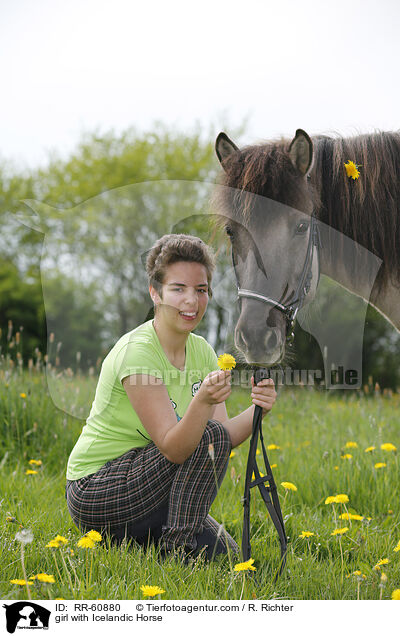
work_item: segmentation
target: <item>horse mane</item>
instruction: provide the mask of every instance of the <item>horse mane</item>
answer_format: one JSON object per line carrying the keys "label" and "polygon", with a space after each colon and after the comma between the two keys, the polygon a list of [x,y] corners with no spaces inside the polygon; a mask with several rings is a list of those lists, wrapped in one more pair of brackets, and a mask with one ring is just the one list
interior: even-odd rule
{"label": "horse mane", "polygon": [[[288,153],[290,140],[282,139],[246,147],[226,158],[223,163],[224,171],[221,184],[240,192],[240,196],[231,194],[235,216],[240,215],[243,222],[248,222],[251,213],[254,194],[272,199],[304,212],[309,212],[310,202],[318,219],[361,245],[383,261],[378,277],[380,285],[384,285],[390,280],[398,284],[400,275],[400,132],[376,132],[347,138],[321,135],[312,137],[314,149],[314,160],[308,183],[293,164]],[[344,164],[350,160],[359,166],[360,177],[355,180],[347,176]],[[229,194],[225,192],[220,198],[224,204],[228,203]]]}
{"label": "horse mane", "polygon": [[[379,273],[379,283],[386,284],[390,279],[394,282],[400,280],[400,134],[395,132],[377,132],[348,138],[320,136],[313,138],[315,157],[313,180],[317,185],[321,199],[321,205],[318,211],[319,219],[364,247],[384,261]],[[344,165],[349,159],[358,165],[360,174],[357,180],[347,177]]]}

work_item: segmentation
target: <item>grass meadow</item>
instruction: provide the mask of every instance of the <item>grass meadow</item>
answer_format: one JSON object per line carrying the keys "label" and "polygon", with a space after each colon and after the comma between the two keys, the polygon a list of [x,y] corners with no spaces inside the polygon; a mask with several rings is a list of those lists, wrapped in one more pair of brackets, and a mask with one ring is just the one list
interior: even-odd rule
{"label": "grass meadow", "polygon": [[[233,570],[236,562],[228,554],[207,565],[201,557],[187,566],[176,558],[160,562],[153,545],[147,551],[130,544],[114,547],[103,541],[90,548],[77,547],[82,535],[70,519],[64,497],[66,461],[84,423],[55,408],[48,392],[45,374],[39,362],[27,369],[3,356],[0,367],[0,416],[1,438],[0,469],[0,598],[14,600],[31,599],[143,599],[142,585],[161,586],[161,599],[390,599],[400,584],[400,523],[398,453],[394,450],[382,450],[382,443],[400,448],[399,419],[400,394],[381,391],[371,383],[362,391],[345,393],[302,388],[281,390],[273,411],[264,420],[264,437],[267,445],[272,445],[269,455],[278,487],[289,542],[286,571],[274,584],[273,578],[279,566],[279,545],[277,535],[258,492],[251,494],[251,531],[255,576]],[[211,511],[240,544],[243,518],[242,498],[248,447],[248,440],[230,458],[227,473]],[[235,387],[227,405],[232,417],[250,404],[250,392]],[[325,504],[326,498],[346,493],[349,502]],[[46,545],[59,534],[68,541],[54,548]],[[17,538],[23,530],[30,530],[30,542],[22,543]],[[291,482],[298,490],[285,490],[280,482]],[[30,585],[9,582],[15,580],[30,581]],[[355,519],[339,518],[343,515],[356,515]],[[345,527],[343,534],[331,534]],[[303,531],[314,534],[303,538]]]}

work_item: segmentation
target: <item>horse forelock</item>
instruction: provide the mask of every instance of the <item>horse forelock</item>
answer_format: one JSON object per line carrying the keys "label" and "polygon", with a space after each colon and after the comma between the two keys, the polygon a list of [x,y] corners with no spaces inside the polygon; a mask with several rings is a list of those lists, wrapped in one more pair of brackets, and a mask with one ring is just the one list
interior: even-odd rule
{"label": "horse forelock", "polygon": [[[400,134],[391,132],[377,132],[348,138],[320,136],[313,138],[315,156],[313,178],[320,193],[321,202],[317,213],[320,220],[358,243],[383,260],[379,275],[379,284],[384,285],[390,280],[398,285],[400,280]],[[344,164],[350,160],[359,166],[360,177],[354,180],[347,176]]]}
{"label": "horse forelock", "polygon": [[220,193],[219,200],[228,213],[248,226],[251,219],[251,215],[258,197],[274,200],[303,212],[311,213],[315,203],[316,192],[306,181],[305,177],[294,166],[288,152],[290,141],[281,138],[281,140],[246,147],[236,153],[232,153],[223,163],[224,173],[221,180],[221,184],[226,187]]}

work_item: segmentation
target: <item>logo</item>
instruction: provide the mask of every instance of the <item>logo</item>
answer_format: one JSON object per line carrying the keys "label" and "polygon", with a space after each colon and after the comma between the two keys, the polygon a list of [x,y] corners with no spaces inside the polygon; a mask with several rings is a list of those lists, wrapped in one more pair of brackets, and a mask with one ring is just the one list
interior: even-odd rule
{"label": "logo", "polygon": [[16,629],[48,629],[49,619],[51,612],[47,609],[35,603],[28,601],[23,601],[19,602],[16,602],[9,605],[4,604],[3,606],[6,611],[6,626],[8,633],[14,634]]}
{"label": "logo", "polygon": [[192,388],[192,396],[194,397],[195,395],[198,391],[202,383],[202,381],[200,380],[197,382],[193,383]]}

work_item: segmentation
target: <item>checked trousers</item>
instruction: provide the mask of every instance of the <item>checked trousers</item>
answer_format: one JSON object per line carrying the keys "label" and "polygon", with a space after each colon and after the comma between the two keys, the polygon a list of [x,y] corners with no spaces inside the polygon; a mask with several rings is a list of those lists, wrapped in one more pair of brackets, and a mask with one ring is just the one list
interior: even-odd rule
{"label": "checked trousers", "polygon": [[[204,547],[206,558],[229,551],[239,554],[239,547],[223,527],[208,514],[210,508],[225,475],[232,446],[229,434],[219,421],[209,420],[196,450],[181,464],[173,464],[161,453],[153,442],[142,448],[133,448],[121,456],[107,463],[95,473],[73,481],[67,480],[66,495],[68,509],[74,523],[83,532],[93,529],[111,536],[113,541],[119,543],[125,538],[134,540],[144,546],[153,541],[167,551],[182,547],[187,551],[199,551]],[[209,444],[214,448],[209,453]]]}

